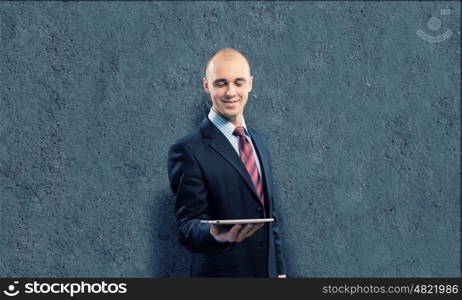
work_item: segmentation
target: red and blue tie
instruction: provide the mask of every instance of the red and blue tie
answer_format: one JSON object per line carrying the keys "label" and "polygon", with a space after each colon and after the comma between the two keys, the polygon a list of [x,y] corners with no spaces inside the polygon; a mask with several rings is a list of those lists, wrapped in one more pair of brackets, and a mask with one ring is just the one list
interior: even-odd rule
{"label": "red and blue tie", "polygon": [[245,166],[256,189],[260,201],[264,208],[265,202],[262,180],[261,179],[258,171],[254,153],[253,152],[252,146],[248,140],[245,136],[245,131],[244,127],[236,127],[232,134],[239,137],[238,147],[240,156]]}

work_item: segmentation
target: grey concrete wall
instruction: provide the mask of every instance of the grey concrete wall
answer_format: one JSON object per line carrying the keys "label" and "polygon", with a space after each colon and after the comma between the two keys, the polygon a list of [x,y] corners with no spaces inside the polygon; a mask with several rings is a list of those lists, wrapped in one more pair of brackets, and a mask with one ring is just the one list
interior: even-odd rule
{"label": "grey concrete wall", "polygon": [[[189,257],[176,241],[172,196],[168,186],[166,163],[168,146],[199,124],[209,107],[209,100],[201,88],[204,63],[212,52],[222,47],[236,47],[249,55],[255,80],[245,115],[249,125],[259,129],[269,139],[279,200],[289,276],[303,277],[416,276],[460,276],[461,249],[460,198],[460,2],[209,2],[0,2],[0,276],[68,276],[187,277]],[[436,36],[449,29],[454,33],[444,42],[430,43],[416,36],[419,29]],[[433,31],[426,26],[432,16],[442,21],[441,28]],[[442,7],[452,10],[450,15],[441,14]]]}

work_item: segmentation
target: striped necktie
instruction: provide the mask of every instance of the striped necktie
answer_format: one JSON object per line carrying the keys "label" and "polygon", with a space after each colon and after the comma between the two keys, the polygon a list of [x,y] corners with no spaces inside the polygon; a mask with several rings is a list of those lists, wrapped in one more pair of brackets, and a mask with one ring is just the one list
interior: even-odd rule
{"label": "striped necktie", "polygon": [[251,144],[245,136],[244,127],[236,127],[232,135],[238,136],[239,140],[238,145],[240,157],[244,164],[256,189],[259,199],[264,207],[265,201],[262,180],[261,180],[257,167],[254,153]]}

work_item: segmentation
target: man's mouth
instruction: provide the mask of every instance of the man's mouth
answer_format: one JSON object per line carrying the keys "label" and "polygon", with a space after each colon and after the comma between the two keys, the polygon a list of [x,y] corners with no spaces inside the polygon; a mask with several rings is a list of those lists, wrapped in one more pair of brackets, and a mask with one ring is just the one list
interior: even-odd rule
{"label": "man's mouth", "polygon": [[227,103],[235,103],[240,101],[238,100],[221,100],[222,102]]}

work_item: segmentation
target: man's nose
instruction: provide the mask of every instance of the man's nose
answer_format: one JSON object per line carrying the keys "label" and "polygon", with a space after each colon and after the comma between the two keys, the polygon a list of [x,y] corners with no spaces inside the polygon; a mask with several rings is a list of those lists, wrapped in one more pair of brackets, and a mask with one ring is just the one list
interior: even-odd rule
{"label": "man's nose", "polygon": [[236,93],[235,94],[235,89],[233,85],[231,83],[228,87],[227,91],[226,92],[226,96],[230,97],[234,97]]}

